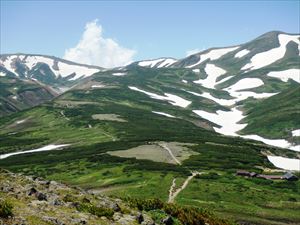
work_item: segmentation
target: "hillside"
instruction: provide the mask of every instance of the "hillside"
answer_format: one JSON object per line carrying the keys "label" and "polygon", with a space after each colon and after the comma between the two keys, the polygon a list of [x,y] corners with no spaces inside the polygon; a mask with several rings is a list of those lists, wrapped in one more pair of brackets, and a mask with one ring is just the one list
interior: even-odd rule
{"label": "hillside", "polygon": [[[250,42],[230,47],[208,49],[183,59],[162,58],[158,60],[147,60],[133,63],[125,67],[103,70],[78,80],[53,99],[37,106],[0,118],[0,167],[33,176],[37,176],[79,187],[94,193],[113,197],[141,199],[158,198],[162,202],[173,202],[182,206],[193,206],[212,211],[218,216],[242,224],[299,224],[299,190],[300,181],[274,180],[235,176],[236,171],[245,170],[265,175],[281,175],[290,170],[296,173],[300,170],[299,145],[295,130],[300,129],[298,104],[299,82],[299,35],[276,32],[269,32]],[[57,81],[52,87],[61,87]]]}
{"label": "hillside", "polygon": [[41,84],[33,80],[27,80],[19,79],[18,77],[14,78],[6,77],[0,77],[0,116],[3,116],[29,108],[33,107],[47,101],[51,100],[59,94],[51,88]]}
{"label": "hillside", "polygon": [[186,224],[205,225],[203,224],[220,225],[226,225],[233,224],[228,221],[219,219],[210,212],[191,207],[183,207],[173,204],[167,204],[162,202],[157,199],[123,199],[111,198],[101,195],[85,191],[79,188],[74,188],[54,181],[46,180],[37,177],[15,174],[0,169],[0,222],[8,225],[13,224],[47,225],[52,224],[93,224],[97,225],[116,224],[130,225],[139,224],[145,225],[164,224],[174,224],[179,225]]}

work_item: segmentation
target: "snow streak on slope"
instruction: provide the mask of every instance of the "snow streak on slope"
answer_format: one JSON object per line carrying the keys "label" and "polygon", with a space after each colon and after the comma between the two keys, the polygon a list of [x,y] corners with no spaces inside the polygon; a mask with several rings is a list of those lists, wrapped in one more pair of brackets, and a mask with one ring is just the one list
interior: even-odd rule
{"label": "snow streak on slope", "polygon": [[286,47],[289,42],[292,41],[298,44],[299,46],[300,42],[299,39],[299,35],[293,35],[279,34],[278,37],[279,42],[280,46],[264,52],[259,53],[255,55],[251,58],[250,63],[249,63],[242,67],[242,70],[253,70],[261,68],[271,64],[283,58],[286,52]]}
{"label": "snow streak on slope", "polygon": [[176,117],[169,114],[163,112],[153,111],[152,110],[153,113],[161,115],[172,118],[174,118]]}
{"label": "snow streak on slope", "polygon": [[286,82],[290,79],[292,79],[297,82],[300,83],[300,69],[287,69],[289,70],[279,71],[270,72],[266,75],[268,76],[277,78],[285,82]]}
{"label": "snow streak on slope", "polygon": [[215,64],[206,64],[205,71],[207,74],[207,78],[203,79],[200,79],[196,81],[194,81],[194,83],[199,84],[207,88],[215,88],[213,87],[217,84],[216,79],[220,76],[226,73],[227,72],[223,69],[214,65]]}
{"label": "snow streak on slope", "polygon": [[116,76],[125,76],[127,74],[124,72],[117,72],[119,73],[114,73],[111,75]]}
{"label": "snow streak on slope", "polygon": [[69,144],[56,145],[52,144],[50,145],[49,145],[36,149],[25,151],[16,152],[4,154],[2,155],[0,155],[0,159],[8,158],[9,157],[15,155],[31,153],[44,151],[48,151],[58,149],[60,149],[64,147],[69,146]]}
{"label": "snow streak on slope", "polygon": [[213,60],[219,59],[220,58],[224,55],[239,48],[240,47],[229,47],[231,48],[226,48],[210,50],[208,53],[202,54],[200,56],[200,60],[196,63],[185,67],[188,68],[192,68],[200,64],[204,61],[208,59]]}
{"label": "snow streak on slope", "polygon": [[246,89],[255,88],[260,86],[264,84],[264,83],[261,79],[255,78],[245,78],[240,80],[233,85],[229,87],[224,89],[225,90],[230,92],[233,91],[237,91]]}
{"label": "snow streak on slope", "polygon": [[241,58],[249,53],[250,51],[246,49],[244,49],[242,50],[237,53],[236,53],[234,57],[239,58]]}
{"label": "snow streak on slope", "polygon": [[138,62],[138,65],[144,67],[148,67],[152,68],[156,66],[159,68],[166,67],[167,67],[175,63],[177,60],[170,58],[158,58],[160,59],[150,60],[142,61]]}
{"label": "snow streak on slope", "polygon": [[142,93],[146,94],[152,98],[160,100],[168,101],[169,103],[173,105],[182,107],[184,108],[191,104],[191,101],[186,100],[178,96],[172,94],[166,93],[164,93],[165,96],[160,95],[153,93],[142,90],[136,87],[130,86],[129,87],[130,89],[136,91],[142,92]]}
{"label": "snow streak on slope", "polygon": [[279,156],[268,156],[268,160],[275,166],[279,168],[281,168],[287,170],[291,170],[300,171],[300,160],[298,159],[292,159]]}
{"label": "snow streak on slope", "polygon": [[167,67],[175,63],[176,61],[177,63],[177,60],[170,58],[169,59],[165,59],[165,61],[163,61],[163,62],[159,64],[158,68]]}

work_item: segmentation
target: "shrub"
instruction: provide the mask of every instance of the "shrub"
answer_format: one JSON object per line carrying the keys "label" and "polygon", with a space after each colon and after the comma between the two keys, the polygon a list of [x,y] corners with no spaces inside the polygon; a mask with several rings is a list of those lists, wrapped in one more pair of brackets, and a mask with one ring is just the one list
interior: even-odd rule
{"label": "shrub", "polygon": [[100,217],[104,216],[108,218],[112,218],[114,211],[112,209],[103,207],[98,207],[90,203],[78,203],[76,207],[78,211],[90,213],[99,217]]}
{"label": "shrub", "polygon": [[13,207],[13,205],[7,201],[5,200],[0,200],[0,217],[3,218],[7,218],[11,216],[13,216],[13,211],[12,213]]}
{"label": "shrub", "polygon": [[228,221],[224,220],[218,218],[213,214],[205,210],[198,208],[185,206],[181,206],[174,204],[166,203],[158,199],[144,199],[128,198],[123,199],[132,207],[135,207],[141,210],[149,211],[154,210],[163,210],[160,212],[164,212],[179,220],[182,224],[189,225],[203,225],[207,224],[216,225],[225,225],[232,224]]}

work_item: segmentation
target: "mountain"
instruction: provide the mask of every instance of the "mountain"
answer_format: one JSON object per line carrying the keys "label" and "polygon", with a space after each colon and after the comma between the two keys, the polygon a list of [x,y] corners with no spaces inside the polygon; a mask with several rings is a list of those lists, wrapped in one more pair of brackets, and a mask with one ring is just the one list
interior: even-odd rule
{"label": "mountain", "polygon": [[0,78],[0,116],[4,116],[8,114],[20,111],[35,106],[52,99],[59,94],[56,91],[49,87],[41,84],[36,81],[32,80],[27,80],[21,79],[17,77],[15,78],[5,76]]}
{"label": "mountain", "polygon": [[[215,124],[214,130],[222,134],[235,136],[243,134],[244,137],[262,141],[269,144],[285,148],[290,148],[300,152],[300,147],[298,137],[293,136],[293,131],[299,129],[299,110],[297,106],[293,108],[290,107],[289,116],[280,122],[276,123],[276,129],[274,129],[274,123],[277,118],[264,122],[264,128],[259,128],[261,124],[259,120],[255,120],[252,116],[245,118],[249,111],[253,112],[256,108],[255,103],[267,98],[281,99],[281,92],[287,89],[293,89],[299,85],[300,81],[300,70],[299,61],[300,47],[299,35],[295,34],[289,34],[277,31],[273,31],[265,34],[247,43],[235,46],[223,48],[212,48],[192,55],[180,60],[171,60],[169,64],[163,63],[171,59],[165,58],[135,63],[134,65],[153,68],[161,68],[188,69],[195,74],[186,76],[181,79],[188,87],[198,85],[197,92],[191,92],[196,96],[204,98],[215,102],[219,107],[226,107],[226,110],[207,110],[204,105],[200,108],[192,111],[205,119]],[[300,92],[294,92],[294,98],[285,98],[285,102],[284,106],[295,104],[295,101],[300,100]],[[248,105],[248,112],[244,109],[246,104]],[[250,100],[253,104],[247,104]],[[239,124],[243,121],[248,123]],[[277,104],[281,105],[279,100]],[[270,114],[276,115],[270,111]],[[263,114],[262,120],[265,118]]]}
{"label": "mountain", "polygon": [[[106,195],[124,198],[136,198],[141,200],[149,198],[159,198],[162,202],[176,203],[181,206],[193,206],[204,212],[211,212],[224,219],[229,219],[239,224],[298,224],[300,220],[299,212],[300,181],[264,179],[265,175],[276,175],[283,178],[286,171],[298,172],[300,163],[298,147],[299,115],[298,101],[299,97],[299,35],[276,32],[269,32],[250,42],[227,48],[214,48],[172,62],[167,58],[137,62],[125,67],[103,70],[80,80],[65,92],[51,100],[32,108],[8,115],[0,118],[0,167],[30,175],[34,175],[76,186],[92,192],[96,195]],[[246,170],[254,174],[263,174],[263,176],[249,177],[236,176],[236,171]],[[154,210],[153,216],[159,218],[159,210]]]}
{"label": "mountain", "polygon": [[61,59],[56,57],[40,55],[22,54],[4,54],[0,56],[0,79],[1,83],[0,108],[0,115],[5,115],[35,106],[52,99],[61,93],[67,90],[72,86],[76,84],[83,79],[103,69],[96,66],[92,66],[80,64]]}
{"label": "mountain", "polygon": [[1,76],[18,77],[24,79],[29,79],[36,80],[45,84],[53,86],[67,86],[74,83],[74,81],[90,76],[99,71],[103,69],[100,67],[87,65],[76,63],[55,57],[51,56],[40,55],[22,54],[2,54],[0,57],[0,72]]}

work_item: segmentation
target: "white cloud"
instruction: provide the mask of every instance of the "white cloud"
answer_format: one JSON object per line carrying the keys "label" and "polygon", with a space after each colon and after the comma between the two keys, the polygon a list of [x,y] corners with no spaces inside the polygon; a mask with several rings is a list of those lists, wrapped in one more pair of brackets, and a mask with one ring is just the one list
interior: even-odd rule
{"label": "white cloud", "polygon": [[192,55],[201,51],[201,50],[197,48],[195,49],[187,50],[186,52],[186,56],[188,56]]}
{"label": "white cloud", "polygon": [[84,32],[81,39],[75,47],[71,48],[65,50],[64,59],[80,63],[101,66],[101,67],[110,68],[114,67],[127,65],[133,61],[133,57],[136,53],[136,51],[131,49],[126,48],[121,46],[115,41],[109,38],[103,37],[101,25],[97,25],[97,20],[95,20],[86,24]]}

